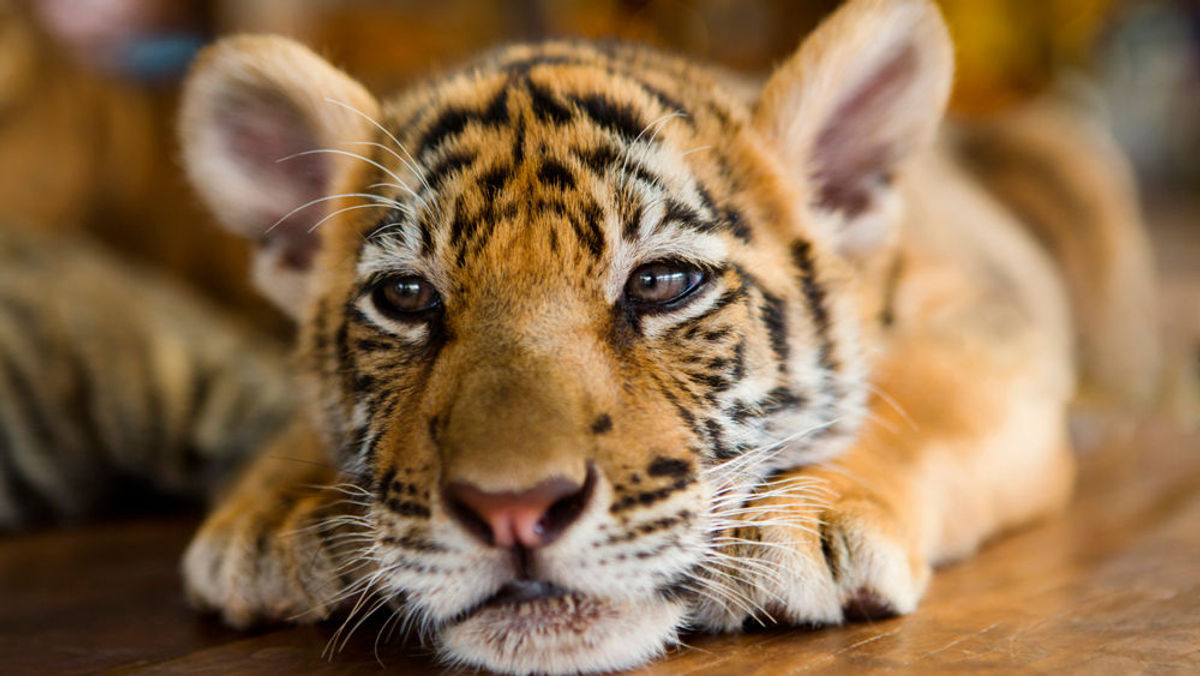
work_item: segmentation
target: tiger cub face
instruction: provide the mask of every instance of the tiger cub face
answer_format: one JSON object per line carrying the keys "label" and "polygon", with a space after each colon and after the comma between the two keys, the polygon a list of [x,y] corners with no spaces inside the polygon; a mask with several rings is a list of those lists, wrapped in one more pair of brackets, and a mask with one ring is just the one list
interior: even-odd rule
{"label": "tiger cub face", "polygon": [[888,180],[896,164],[931,135],[947,91],[944,40],[924,43],[941,25],[924,2],[856,2],[813,36],[750,103],[726,93],[714,72],[635,46],[558,42],[504,48],[449,74],[382,101],[296,43],[273,37],[235,37],[208,50],[190,81],[182,115],[185,156],[194,181],[226,225],[263,242],[256,270],[262,288],[299,320],[315,419],[349,478],[372,494],[368,514],[373,584],[454,661],[518,672],[610,669],[636,664],[671,644],[681,627],[737,627],[749,612],[724,585],[732,569],[727,552],[755,494],[772,490],[772,471],[830,458],[853,436],[866,396],[860,317],[870,312],[868,262],[890,240],[896,200]]}

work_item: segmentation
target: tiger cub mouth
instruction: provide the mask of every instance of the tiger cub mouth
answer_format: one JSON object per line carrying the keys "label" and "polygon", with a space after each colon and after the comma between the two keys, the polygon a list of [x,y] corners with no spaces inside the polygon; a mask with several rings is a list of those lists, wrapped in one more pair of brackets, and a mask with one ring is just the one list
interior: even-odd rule
{"label": "tiger cub mouth", "polygon": [[515,580],[504,585],[494,594],[465,615],[464,619],[469,618],[507,624],[512,629],[533,627],[582,630],[593,620],[603,604],[591,598],[545,581]]}
{"label": "tiger cub mouth", "polygon": [[557,599],[569,596],[570,592],[552,583],[542,581],[526,580],[515,580],[504,585],[494,595],[483,602],[481,606],[486,607],[525,604],[539,601]]}

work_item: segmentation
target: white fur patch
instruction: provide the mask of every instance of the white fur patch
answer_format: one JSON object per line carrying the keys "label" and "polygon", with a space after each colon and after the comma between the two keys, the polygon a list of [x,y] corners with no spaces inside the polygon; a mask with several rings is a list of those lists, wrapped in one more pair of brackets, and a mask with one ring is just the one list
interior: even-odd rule
{"label": "white fur patch", "polygon": [[677,628],[685,617],[681,604],[664,602],[624,604],[581,598],[569,598],[547,603],[526,603],[517,608],[484,609],[443,631],[438,640],[439,652],[447,662],[515,674],[561,674],[606,672],[634,667],[662,654],[676,640]]}

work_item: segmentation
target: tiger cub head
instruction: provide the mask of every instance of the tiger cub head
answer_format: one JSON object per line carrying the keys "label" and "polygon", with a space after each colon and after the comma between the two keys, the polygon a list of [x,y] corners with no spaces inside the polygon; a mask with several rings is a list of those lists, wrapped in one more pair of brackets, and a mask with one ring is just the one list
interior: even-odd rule
{"label": "tiger cub head", "polygon": [[892,243],[900,204],[891,179],[906,157],[930,141],[946,100],[951,70],[950,45],[938,13],[929,2],[857,0],[834,15],[751,97],[689,61],[626,45],[558,42],[508,47],[397,95],[380,99],[303,47],[279,37],[234,36],[209,49],[199,60],[186,91],[181,130],[188,173],[224,225],[260,241],[255,273],[263,290],[297,319],[316,424],[349,477],[371,493],[369,549],[377,587],[453,661],[520,673],[601,670],[632,666],[664,650],[684,627],[733,628],[754,611],[738,601],[726,546],[752,495],[772,489],[773,471],[829,458],[846,445],[864,413],[866,362],[861,337],[875,254]]}

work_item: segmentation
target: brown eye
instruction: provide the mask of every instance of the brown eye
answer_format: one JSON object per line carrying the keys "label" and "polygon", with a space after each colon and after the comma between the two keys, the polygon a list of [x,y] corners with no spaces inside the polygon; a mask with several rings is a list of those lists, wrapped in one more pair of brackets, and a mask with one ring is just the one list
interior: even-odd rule
{"label": "brown eye", "polygon": [[377,285],[372,292],[372,299],[377,308],[386,315],[399,319],[415,319],[418,315],[440,307],[441,298],[431,283],[417,276],[405,276],[387,279]]}
{"label": "brown eye", "polygon": [[677,262],[656,262],[644,265],[635,270],[626,283],[625,291],[627,298],[638,303],[661,305],[669,305],[685,298],[705,282],[706,274],[701,270],[688,264]]}

